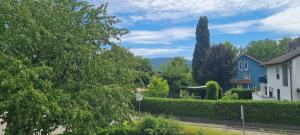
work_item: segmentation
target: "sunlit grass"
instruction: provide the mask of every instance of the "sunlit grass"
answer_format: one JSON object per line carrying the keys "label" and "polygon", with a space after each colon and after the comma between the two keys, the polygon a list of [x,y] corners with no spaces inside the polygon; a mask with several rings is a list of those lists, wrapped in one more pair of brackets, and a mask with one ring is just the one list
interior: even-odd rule
{"label": "sunlit grass", "polygon": [[208,127],[204,127],[192,125],[189,125],[185,124],[183,130],[184,128],[184,134],[187,135],[238,135],[242,134],[236,131],[232,131],[221,129]]}

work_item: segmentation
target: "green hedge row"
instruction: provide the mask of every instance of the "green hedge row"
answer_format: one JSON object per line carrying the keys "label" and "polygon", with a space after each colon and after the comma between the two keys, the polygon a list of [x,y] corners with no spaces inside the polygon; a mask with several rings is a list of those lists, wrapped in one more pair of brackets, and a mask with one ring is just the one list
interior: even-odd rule
{"label": "green hedge row", "polygon": [[279,124],[283,124],[300,125],[300,102],[292,102],[262,101],[255,101],[247,100],[243,101],[239,100],[225,101],[206,100],[186,99],[180,99],[158,98],[147,98],[149,97],[143,99],[141,103],[141,111],[146,112],[157,114],[165,114],[177,116],[204,118],[215,120],[240,121],[240,106],[244,104],[245,112],[245,121],[249,122],[268,123]]}
{"label": "green hedge row", "polygon": [[230,89],[231,92],[234,93],[238,94],[240,100],[241,99],[252,99],[252,90],[246,89],[239,89],[233,88],[235,89]]}

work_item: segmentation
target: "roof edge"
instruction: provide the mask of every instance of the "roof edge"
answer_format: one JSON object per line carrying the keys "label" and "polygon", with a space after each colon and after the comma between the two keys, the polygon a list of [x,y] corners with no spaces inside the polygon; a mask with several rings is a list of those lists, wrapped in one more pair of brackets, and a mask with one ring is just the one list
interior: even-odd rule
{"label": "roof edge", "polygon": [[233,61],[235,61],[242,56],[245,56],[257,62],[262,65],[264,63],[262,62],[257,59],[246,54],[242,54],[233,59]]}

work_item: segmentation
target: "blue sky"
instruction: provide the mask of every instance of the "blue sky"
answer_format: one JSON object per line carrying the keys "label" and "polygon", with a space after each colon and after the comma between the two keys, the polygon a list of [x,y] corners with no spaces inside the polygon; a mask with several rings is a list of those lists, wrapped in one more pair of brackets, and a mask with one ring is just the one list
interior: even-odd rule
{"label": "blue sky", "polygon": [[123,40],[116,42],[127,48],[136,55],[149,58],[160,57],[170,57],[181,56],[191,60],[195,43],[195,29],[200,16],[208,16],[210,33],[211,44],[217,44],[228,40],[238,47],[245,47],[251,40],[272,39],[279,39],[283,37],[296,37],[300,36],[300,0],[87,0],[96,6],[108,2],[108,10],[110,15],[114,15],[123,21],[117,27],[130,29],[130,33],[122,37]]}

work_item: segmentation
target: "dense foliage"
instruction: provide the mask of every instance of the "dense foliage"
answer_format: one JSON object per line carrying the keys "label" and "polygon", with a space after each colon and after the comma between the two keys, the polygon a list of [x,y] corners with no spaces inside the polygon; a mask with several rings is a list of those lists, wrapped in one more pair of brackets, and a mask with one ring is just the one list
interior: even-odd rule
{"label": "dense foliage", "polygon": [[151,69],[147,61],[136,57],[125,49],[114,45],[110,39],[117,39],[128,31],[114,27],[119,20],[112,16],[107,15],[106,5],[95,7],[84,1],[64,0],[2,0],[0,6],[0,87],[1,91],[0,100],[0,109],[1,117],[7,125],[5,134],[48,134],[61,125],[66,129],[64,133],[73,134],[94,134],[100,129],[109,127],[130,120],[130,115],[133,113],[132,108],[131,99],[135,85],[140,82],[146,85],[148,73]]}
{"label": "dense foliage", "polygon": [[202,18],[201,16],[197,25],[196,32],[196,43],[193,55],[192,64],[192,75],[193,79],[197,84],[202,85],[206,82],[205,77],[202,76],[203,70],[202,72],[203,67],[201,66],[205,65],[203,63],[206,53],[206,52],[210,47],[210,36],[208,28],[208,20],[206,16],[203,16]]}
{"label": "dense foliage", "polygon": [[143,135],[178,135],[180,131],[180,127],[179,123],[174,120],[170,119],[164,119],[161,117],[156,118],[151,116],[143,116],[138,123],[138,129],[140,130],[140,134]]}
{"label": "dense foliage", "polygon": [[278,41],[269,39],[255,41],[251,41],[244,50],[244,53],[253,57],[263,62],[273,59],[284,54],[288,51],[288,43],[292,41],[292,40],[293,39],[285,37]]}
{"label": "dense foliage", "polygon": [[227,100],[228,101],[222,100],[217,101],[213,100],[208,100],[186,99],[178,99],[156,98],[145,98],[141,105],[141,111],[157,114],[168,114],[178,116],[205,118],[215,120],[240,121],[240,106],[244,104],[245,114],[245,121],[248,122],[269,123],[278,124],[283,124],[300,125],[300,116],[298,115],[300,111],[300,102],[288,102],[268,101],[234,100],[235,101]]}
{"label": "dense foliage", "polygon": [[210,128],[192,125],[187,124],[183,124],[171,118],[167,118],[163,116],[154,117],[149,115],[145,115],[147,116],[142,116],[132,124],[127,124],[109,129],[101,130],[97,133],[100,135],[237,135],[240,133],[238,132],[224,132],[223,130],[214,128]]}
{"label": "dense foliage", "polygon": [[241,50],[242,49],[240,49],[235,46],[229,41],[225,41],[224,44],[225,47],[231,50],[232,50],[234,57],[238,56],[238,55]]}
{"label": "dense foliage", "polygon": [[136,68],[137,74],[136,81],[135,79],[135,84],[139,87],[147,87],[145,86],[149,85],[151,78],[152,75],[154,75],[154,70],[153,72],[152,66],[149,59],[143,58],[139,58],[141,57],[137,58],[136,57],[137,64]]}
{"label": "dense foliage", "polygon": [[206,87],[206,99],[215,99],[213,100],[217,99],[220,99],[222,95],[221,90],[221,89],[218,83],[214,81],[208,81],[208,83],[207,81],[205,85]]}
{"label": "dense foliage", "polygon": [[246,89],[242,89],[232,88],[234,89],[230,89],[229,91],[234,94],[235,93],[238,95],[239,99],[252,99],[252,90]]}
{"label": "dense foliage", "polygon": [[211,47],[206,54],[205,58],[203,62],[202,71],[203,71],[201,75],[205,81],[213,80],[218,82],[222,87],[224,87],[229,84],[229,80],[235,76],[236,72],[236,67],[234,61],[233,63],[234,56],[232,50],[226,47],[222,44],[218,45],[216,45]]}
{"label": "dense foliage", "polygon": [[162,65],[162,71],[161,76],[165,79],[167,80],[170,90],[169,91],[169,97],[173,97],[176,98],[180,97],[180,91],[182,88],[187,86],[191,81],[191,74],[190,69],[189,69],[185,59],[180,57],[176,57],[174,60],[164,65]]}
{"label": "dense foliage", "polygon": [[152,76],[150,83],[147,87],[147,89],[144,94],[146,95],[144,96],[155,97],[167,97],[169,93],[169,87],[167,81],[160,77],[153,75],[155,76]]}

